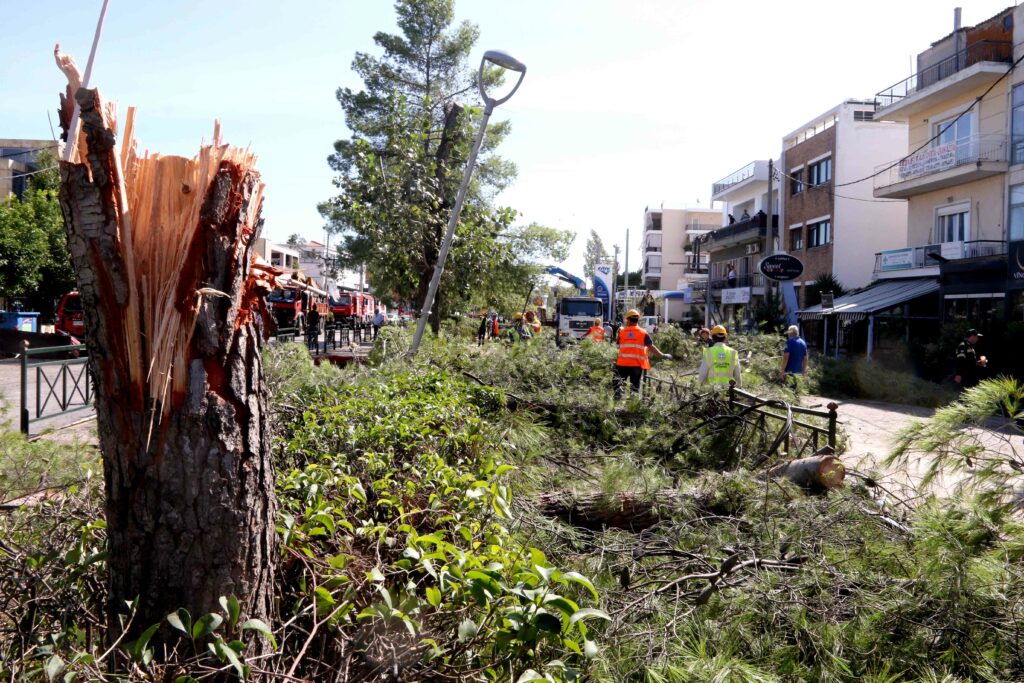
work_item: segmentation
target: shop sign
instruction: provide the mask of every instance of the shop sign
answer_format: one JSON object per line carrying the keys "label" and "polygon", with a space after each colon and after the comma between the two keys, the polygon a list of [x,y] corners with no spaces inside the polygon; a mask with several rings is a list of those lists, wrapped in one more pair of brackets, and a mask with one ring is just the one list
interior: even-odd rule
{"label": "shop sign", "polygon": [[903,180],[927,174],[943,171],[955,167],[957,159],[957,143],[951,143],[921,151],[902,160],[899,165],[899,178]]}
{"label": "shop sign", "polygon": [[1012,241],[1008,243],[1008,259],[1009,279],[1019,283],[1024,283],[1024,240]]}
{"label": "shop sign", "polygon": [[769,279],[777,281],[790,281],[799,278],[804,269],[802,262],[796,257],[788,254],[780,253],[768,256],[761,260],[759,264],[759,270],[763,275]]}
{"label": "shop sign", "polygon": [[888,271],[908,269],[913,267],[913,248],[900,249],[883,251],[880,254],[880,271]]}
{"label": "shop sign", "polygon": [[751,287],[740,287],[742,288],[722,289],[722,304],[745,304],[749,302],[751,294]]}

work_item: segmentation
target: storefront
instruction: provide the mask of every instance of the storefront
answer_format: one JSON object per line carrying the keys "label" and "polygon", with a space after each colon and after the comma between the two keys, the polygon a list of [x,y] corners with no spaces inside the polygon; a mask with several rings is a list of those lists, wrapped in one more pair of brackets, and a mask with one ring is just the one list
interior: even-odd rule
{"label": "storefront", "polygon": [[820,304],[800,311],[797,315],[808,344],[833,357],[863,355],[871,357],[873,353],[934,335],[939,327],[939,282],[933,278],[914,278],[908,279],[879,281],[870,286],[835,299],[831,308],[823,309]]}

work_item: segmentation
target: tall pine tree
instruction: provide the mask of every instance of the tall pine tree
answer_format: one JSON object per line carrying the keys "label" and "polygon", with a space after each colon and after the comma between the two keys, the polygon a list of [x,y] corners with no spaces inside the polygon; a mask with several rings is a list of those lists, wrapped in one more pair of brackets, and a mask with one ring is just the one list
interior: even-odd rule
{"label": "tall pine tree", "polygon": [[[340,88],[337,93],[352,138],[337,141],[328,162],[338,175],[334,181],[341,194],[319,205],[331,231],[341,233],[339,253],[346,266],[365,264],[375,290],[421,305],[439,255],[441,242],[472,142],[472,131],[482,114],[476,82],[477,72],[468,62],[479,32],[470,22],[454,25],[454,0],[398,0],[395,6],[400,34],[378,33],[373,38],[382,51],[380,57],[358,52],[351,67],[363,79],[363,89]],[[515,166],[493,153],[509,131],[507,122],[489,125],[478,165],[461,217],[434,310],[433,326],[436,332],[440,317],[457,301],[468,301],[475,287],[484,286],[489,268],[508,261],[512,240],[502,239],[514,219],[515,211],[494,206],[493,199],[515,176]],[[501,69],[484,70],[485,88],[501,86]]]}

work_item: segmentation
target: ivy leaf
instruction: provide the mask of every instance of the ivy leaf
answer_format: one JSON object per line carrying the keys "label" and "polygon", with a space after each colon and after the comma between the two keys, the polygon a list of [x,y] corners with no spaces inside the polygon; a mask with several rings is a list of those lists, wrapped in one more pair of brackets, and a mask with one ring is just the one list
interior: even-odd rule
{"label": "ivy leaf", "polygon": [[442,596],[440,590],[436,587],[430,586],[426,588],[426,597],[430,605],[436,608],[440,605]]}
{"label": "ivy leaf", "polygon": [[229,628],[233,630],[237,623],[240,613],[240,606],[237,598],[233,595],[226,597],[222,596],[219,600],[220,605],[228,616]]}
{"label": "ivy leaf", "polygon": [[65,668],[65,663],[58,655],[52,655],[47,661],[45,667],[45,671],[48,681],[54,681]]}

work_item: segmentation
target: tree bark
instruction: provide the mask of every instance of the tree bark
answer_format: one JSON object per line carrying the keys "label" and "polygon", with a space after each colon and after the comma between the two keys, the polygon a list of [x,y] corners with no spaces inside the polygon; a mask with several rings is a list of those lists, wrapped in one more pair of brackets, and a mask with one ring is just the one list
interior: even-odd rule
{"label": "tree bark", "polygon": [[802,488],[813,491],[820,491],[840,487],[845,477],[845,467],[839,459],[830,453],[822,453],[810,457],[794,460],[774,466],[765,473],[765,478],[784,477]]}
{"label": "tree bark", "polygon": [[[132,270],[118,209],[115,134],[106,125],[96,90],[77,91],[90,165],[61,162],[60,197],[72,260],[83,302],[87,345],[96,383],[96,406],[105,477],[109,575],[108,618],[111,639],[120,635],[118,615],[126,611],[125,601],[139,600],[130,631],[136,634],[182,606],[194,617],[219,610],[218,597],[235,595],[245,616],[270,620],[273,615],[273,580],[277,558],[274,483],[260,337],[251,308],[258,304],[250,280],[251,247],[263,222],[245,223],[251,202],[258,201],[258,174],[222,161],[210,187],[194,189],[205,194],[195,239],[186,246],[190,257],[178,283],[179,306],[199,306],[198,321],[186,353],[187,389],[169,394],[170,409],[146,399],[146,377],[131,372],[129,326],[133,293]],[[152,335],[139,311],[139,336]],[[215,295],[197,294],[202,287],[217,291]]]}

